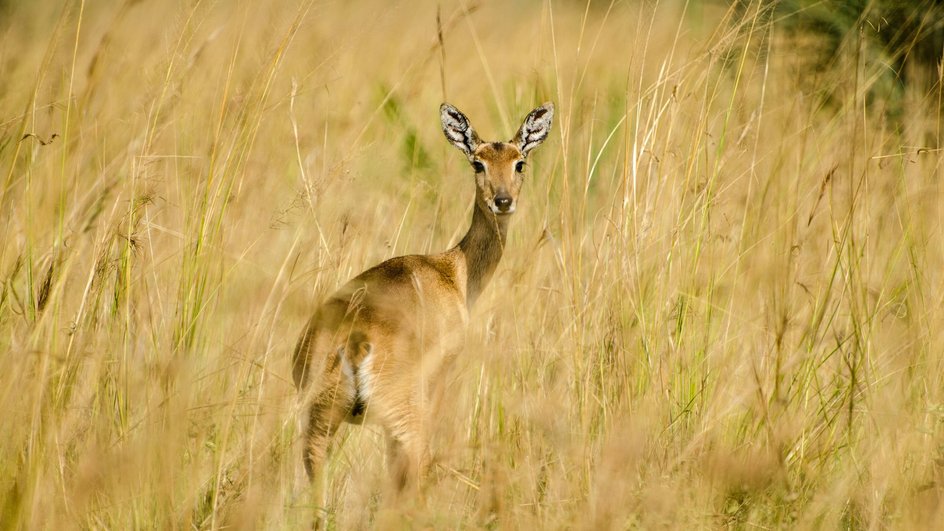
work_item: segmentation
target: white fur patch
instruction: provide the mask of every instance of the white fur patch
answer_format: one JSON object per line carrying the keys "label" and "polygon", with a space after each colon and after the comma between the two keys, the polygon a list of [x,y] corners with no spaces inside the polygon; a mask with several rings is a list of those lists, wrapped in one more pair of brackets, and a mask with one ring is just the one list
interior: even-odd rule
{"label": "white fur patch", "polygon": [[441,113],[441,120],[443,131],[447,139],[455,146],[464,152],[467,156],[471,156],[479,142],[478,138],[466,116],[454,106],[444,103],[440,107]]}
{"label": "white fur patch", "polygon": [[507,211],[502,211],[493,203],[489,203],[489,208],[493,213],[498,215],[505,214],[505,215],[514,213],[516,209],[516,205],[514,201]]}
{"label": "white fur patch", "polygon": [[342,372],[349,386],[349,390],[352,396],[354,396],[357,390],[354,388],[356,380],[355,375],[354,368],[347,356],[343,354],[341,366]]}
{"label": "white fur patch", "polygon": [[553,122],[554,108],[553,104],[549,103],[545,104],[531,111],[525,119],[520,128],[513,142],[517,145],[522,154],[526,156],[530,151],[539,145],[545,140],[549,133]]}
{"label": "white fur patch", "polygon": [[372,395],[374,379],[373,364],[374,356],[372,352],[364,357],[359,366],[357,372],[357,381],[359,386],[358,395],[365,405],[369,405],[369,401]]}

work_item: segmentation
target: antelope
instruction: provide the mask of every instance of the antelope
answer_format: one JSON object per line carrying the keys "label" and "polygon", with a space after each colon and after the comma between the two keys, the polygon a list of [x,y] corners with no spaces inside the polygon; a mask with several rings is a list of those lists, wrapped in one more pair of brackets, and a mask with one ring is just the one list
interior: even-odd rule
{"label": "antelope", "polygon": [[386,434],[388,465],[396,493],[420,482],[430,461],[426,428],[442,385],[435,379],[445,360],[461,346],[461,335],[469,319],[469,311],[493,275],[503,253],[510,217],[515,213],[529,153],[546,139],[551,128],[554,109],[550,102],[530,111],[511,142],[482,142],[466,116],[455,107],[444,102],[440,108],[442,128],[447,140],[466,156],[474,172],[475,196],[470,229],[456,246],[440,254],[397,256],[361,273],[324,301],[304,327],[293,357],[293,378],[308,418],[299,419],[308,426],[302,431],[303,463],[310,483],[322,482],[322,469],[331,439],[342,422],[379,424]]}

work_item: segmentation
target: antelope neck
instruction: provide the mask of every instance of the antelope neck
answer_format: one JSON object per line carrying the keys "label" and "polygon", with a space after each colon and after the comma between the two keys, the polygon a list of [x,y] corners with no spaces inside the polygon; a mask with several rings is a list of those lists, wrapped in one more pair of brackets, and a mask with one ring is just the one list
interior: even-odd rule
{"label": "antelope neck", "polygon": [[466,295],[467,308],[471,308],[485,286],[491,278],[501,258],[506,240],[509,216],[497,216],[490,212],[483,211],[483,207],[476,201],[473,207],[473,215],[471,225],[467,233],[459,243],[458,248],[465,258],[467,272]]}

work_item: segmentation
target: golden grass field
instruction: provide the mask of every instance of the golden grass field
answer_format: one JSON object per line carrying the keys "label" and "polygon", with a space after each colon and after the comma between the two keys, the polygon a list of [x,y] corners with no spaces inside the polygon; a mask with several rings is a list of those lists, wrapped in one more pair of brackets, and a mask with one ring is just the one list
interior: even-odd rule
{"label": "golden grass field", "polygon": [[[861,52],[874,25],[862,24],[825,69],[813,63],[824,45],[753,2],[734,10],[721,3],[529,1],[392,2],[151,0],[4,2],[0,41],[0,527],[12,529],[301,528],[321,513],[330,527],[665,529],[928,529],[944,525],[944,281],[941,91],[904,86],[894,98],[879,90],[889,66],[883,57]],[[295,340],[319,301],[357,273],[393,255],[443,251],[465,232],[471,215],[472,171],[440,131],[438,106],[444,99],[463,110],[486,140],[509,139],[527,111],[547,100],[557,105],[553,134],[532,158],[503,261],[472,315],[466,348],[449,374],[446,413],[434,426],[434,463],[423,504],[386,514],[383,437],[376,428],[342,427],[328,465],[327,512],[293,496],[297,407],[290,366]]]}

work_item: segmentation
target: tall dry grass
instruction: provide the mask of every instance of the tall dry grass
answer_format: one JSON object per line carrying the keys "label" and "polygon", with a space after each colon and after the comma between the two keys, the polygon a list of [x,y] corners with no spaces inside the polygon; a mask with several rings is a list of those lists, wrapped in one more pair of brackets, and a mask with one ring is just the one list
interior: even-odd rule
{"label": "tall dry grass", "polygon": [[[470,170],[441,137],[436,109],[444,98],[465,110],[486,139],[507,138],[532,105],[552,99],[559,109],[551,140],[535,153],[503,263],[473,315],[467,348],[450,374],[449,413],[435,427],[435,462],[425,507],[397,516],[400,526],[510,528],[930,528],[944,523],[944,340],[940,83],[932,93],[906,87],[899,102],[873,90],[889,69],[859,44],[879,27],[863,23],[824,70],[809,59],[823,46],[816,37],[785,29],[783,17],[753,3],[734,9],[696,2],[368,2],[54,1],[5,3],[0,34],[0,434],[0,522],[5,529],[285,527],[304,526],[316,511],[292,497],[296,408],[289,366],[291,349],[305,319],[320,299],[363,268],[397,254],[435,252],[454,244],[468,225],[472,192]],[[328,523],[339,528],[368,526],[382,517],[383,449],[376,430],[342,428],[329,464]]]}

